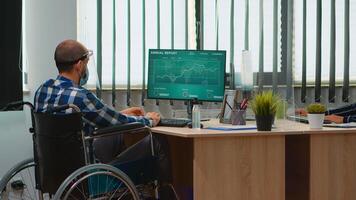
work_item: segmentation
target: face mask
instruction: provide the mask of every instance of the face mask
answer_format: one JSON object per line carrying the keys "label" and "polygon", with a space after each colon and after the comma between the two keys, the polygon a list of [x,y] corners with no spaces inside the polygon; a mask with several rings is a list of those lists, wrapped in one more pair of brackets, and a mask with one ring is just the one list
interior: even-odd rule
{"label": "face mask", "polygon": [[86,66],[86,71],[85,71],[83,75],[82,73],[80,80],[79,85],[82,86],[86,84],[88,80],[89,76],[89,71],[87,67]]}

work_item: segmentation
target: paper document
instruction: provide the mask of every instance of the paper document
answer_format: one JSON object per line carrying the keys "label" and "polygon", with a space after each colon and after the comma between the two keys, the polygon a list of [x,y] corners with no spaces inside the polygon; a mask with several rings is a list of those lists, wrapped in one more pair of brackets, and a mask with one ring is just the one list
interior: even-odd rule
{"label": "paper document", "polygon": [[219,125],[217,126],[211,126],[206,128],[206,129],[215,130],[231,131],[236,130],[252,130],[257,129],[257,126],[255,125]]}

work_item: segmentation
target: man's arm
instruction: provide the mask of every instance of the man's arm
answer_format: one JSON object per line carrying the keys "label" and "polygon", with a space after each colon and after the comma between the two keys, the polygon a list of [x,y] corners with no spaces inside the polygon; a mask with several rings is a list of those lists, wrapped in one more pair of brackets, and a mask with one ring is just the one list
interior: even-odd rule
{"label": "man's arm", "polygon": [[356,115],[348,115],[350,116],[345,116],[343,120],[343,123],[356,122]]}
{"label": "man's arm", "polygon": [[337,115],[347,117],[347,116],[356,115],[356,104],[351,104],[349,105],[344,106],[337,108],[328,110],[325,114],[328,115]]}
{"label": "man's arm", "polygon": [[142,116],[128,116],[116,111],[103,103],[96,96],[90,92],[89,91],[83,99],[82,111],[84,115],[84,118],[93,123],[98,127],[106,127],[112,125],[129,123],[134,122],[140,122],[146,125],[151,126],[153,125],[151,120],[148,119]]}
{"label": "man's arm", "polygon": [[328,115],[324,117],[326,118],[324,119],[329,120],[335,123],[345,123],[356,122],[356,115],[343,116],[333,115]]}
{"label": "man's arm", "polygon": [[132,108],[128,108],[120,111],[121,115],[122,114],[133,116],[144,116],[145,114],[144,110],[142,108],[138,107],[130,107]]}
{"label": "man's arm", "polygon": [[[356,117],[356,104],[351,104],[349,105],[348,105],[333,109],[330,109],[325,112],[325,115],[336,115],[340,116],[347,117],[351,115],[355,115]],[[296,108],[295,114],[303,116],[307,116],[307,111],[305,109],[301,108],[297,109]]]}

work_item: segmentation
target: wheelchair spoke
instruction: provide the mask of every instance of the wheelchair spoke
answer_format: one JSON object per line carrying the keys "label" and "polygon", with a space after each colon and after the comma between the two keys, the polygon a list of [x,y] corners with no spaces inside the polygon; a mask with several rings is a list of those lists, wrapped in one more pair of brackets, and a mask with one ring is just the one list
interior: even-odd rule
{"label": "wheelchair spoke", "polygon": [[34,192],[35,190],[35,188],[32,181],[33,179],[32,180],[32,175],[30,171],[29,172],[29,168],[27,168],[27,170],[30,176],[30,180],[31,186]]}
{"label": "wheelchair spoke", "polygon": [[120,200],[128,191],[128,189],[124,190],[126,191],[117,199]]}
{"label": "wheelchair spoke", "polygon": [[[90,189],[89,190],[90,192],[93,191],[93,186],[92,182],[91,184],[92,180],[87,181],[89,182],[89,185]],[[90,194],[89,195],[90,197]]]}
{"label": "wheelchair spoke", "polygon": [[[34,199],[30,196],[25,195],[30,198],[27,198],[32,200]],[[24,194],[21,194],[21,198],[23,195]]]}
{"label": "wheelchair spoke", "polygon": [[16,195],[13,193],[9,193],[7,196],[8,199],[11,200],[20,199],[22,198],[18,196],[20,195]]}
{"label": "wheelchair spoke", "polygon": [[112,192],[112,196],[111,194],[109,199],[112,199],[117,191],[120,189],[123,182],[120,183],[120,184],[114,192]]}
{"label": "wheelchair spoke", "polygon": [[[31,196],[30,192],[29,191],[26,187],[25,191],[26,189],[28,192],[29,197],[28,195],[29,199],[34,200]],[[23,196],[23,194],[20,195]]]}
{"label": "wheelchair spoke", "polygon": [[[123,183],[121,180],[120,185],[118,185],[116,190],[112,192],[109,193],[110,197],[111,195],[110,199],[111,199],[113,195],[114,197],[114,195],[121,187]],[[106,187],[110,189],[111,188],[111,184],[114,182],[112,180],[109,185]]]}
{"label": "wheelchair spoke", "polygon": [[[106,176],[106,185],[108,185],[108,182],[109,176]],[[109,187],[105,188],[108,189],[108,188]],[[105,191],[108,192],[108,190]]]}
{"label": "wheelchair spoke", "polygon": [[[85,194],[85,191],[84,190],[80,190],[78,186],[76,186],[76,190],[77,190],[81,193],[83,197],[88,198]],[[81,183],[82,187],[83,189],[83,186]]]}
{"label": "wheelchair spoke", "polygon": [[[21,194],[16,194],[20,192],[17,192],[14,191],[9,193],[13,194],[15,197],[15,195],[19,198],[20,195],[21,199],[29,199],[33,200],[37,199],[36,196],[36,190],[33,184],[34,180],[33,180],[31,171],[35,170],[31,168],[35,167],[30,165],[26,167],[25,167],[16,174],[15,174],[13,178],[17,176],[20,176],[21,179],[18,181],[21,181],[24,185],[23,192],[22,190]],[[32,190],[29,190],[28,186],[29,188],[30,186]],[[11,182],[12,178],[9,182],[10,184]],[[11,199],[13,199],[12,197]],[[32,191],[32,194],[31,192]]]}
{"label": "wheelchair spoke", "polygon": [[[100,188],[99,183],[100,181],[98,180],[100,180],[98,175],[97,177],[96,175],[97,179],[97,192],[100,192],[100,189],[99,186]],[[97,195],[97,194],[96,193],[96,195]]]}
{"label": "wheelchair spoke", "polygon": [[23,198],[19,195],[17,195],[13,193],[9,194],[7,195],[9,196],[7,196],[9,200],[13,200],[17,199],[22,200]]}
{"label": "wheelchair spoke", "polygon": [[[107,184],[107,189],[109,189],[110,189],[112,184],[114,183],[115,184],[114,178],[113,180],[112,178],[109,184]],[[120,188],[123,182],[121,181],[120,185],[117,187]],[[108,190],[106,191],[109,192]]]}
{"label": "wheelchair spoke", "polygon": [[95,169],[88,167],[84,170],[78,173],[68,182],[60,193],[56,194],[60,198],[66,199],[70,197],[70,199],[78,200],[89,199],[103,200],[120,199],[137,199],[138,195],[134,185],[130,182],[131,181],[119,172],[115,171],[116,170],[111,171],[110,167],[104,166],[98,166],[102,168]]}
{"label": "wheelchair spoke", "polygon": [[82,183],[81,186],[82,191],[85,191]]}
{"label": "wheelchair spoke", "polygon": [[75,200],[73,199],[77,200],[81,200],[76,197],[70,194],[68,199],[73,200],[71,199]]}
{"label": "wheelchair spoke", "polygon": [[22,194],[24,193],[20,194],[16,194],[15,192],[12,192],[8,194],[8,200],[17,200],[15,199],[24,200],[29,199],[33,200],[34,199],[30,196]]}

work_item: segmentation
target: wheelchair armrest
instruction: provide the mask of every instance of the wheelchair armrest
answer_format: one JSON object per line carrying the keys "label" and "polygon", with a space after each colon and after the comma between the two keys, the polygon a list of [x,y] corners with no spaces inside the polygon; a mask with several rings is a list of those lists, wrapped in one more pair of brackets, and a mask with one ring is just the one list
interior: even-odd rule
{"label": "wheelchair armrest", "polygon": [[20,108],[24,105],[29,106],[32,111],[34,108],[34,107],[30,102],[22,101],[14,101],[16,102],[11,102],[6,105],[5,107],[1,108],[0,107],[0,111],[6,111],[17,110],[22,109]]}
{"label": "wheelchair armrest", "polygon": [[120,134],[124,134],[132,132],[137,132],[137,131],[141,132],[145,130],[149,130],[150,129],[143,124],[138,122],[134,122],[134,123],[121,124],[103,128],[98,129],[93,132],[93,136],[95,137],[102,136],[106,136]]}

